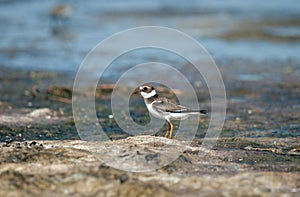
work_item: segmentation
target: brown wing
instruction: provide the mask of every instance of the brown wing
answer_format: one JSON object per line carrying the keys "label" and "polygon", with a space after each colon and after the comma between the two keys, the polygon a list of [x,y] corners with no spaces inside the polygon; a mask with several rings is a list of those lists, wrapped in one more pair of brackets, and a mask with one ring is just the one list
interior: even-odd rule
{"label": "brown wing", "polygon": [[153,108],[162,113],[189,113],[194,112],[196,113],[207,114],[207,110],[192,110],[183,106],[177,104],[172,102],[165,98],[161,98],[157,100],[152,104],[152,106]]}
{"label": "brown wing", "polygon": [[186,111],[190,110],[189,109],[183,106],[178,105],[175,103],[169,101],[169,100],[165,98],[161,98],[157,100],[152,104],[152,106],[153,108],[160,112],[164,113],[168,112],[179,113]]}

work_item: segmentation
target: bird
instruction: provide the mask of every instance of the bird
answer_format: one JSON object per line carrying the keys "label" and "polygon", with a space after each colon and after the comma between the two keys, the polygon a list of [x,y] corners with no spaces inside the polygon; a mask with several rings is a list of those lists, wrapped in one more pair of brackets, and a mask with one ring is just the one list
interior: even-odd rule
{"label": "bird", "polygon": [[184,106],[175,103],[166,98],[162,97],[159,96],[155,88],[149,84],[145,84],[141,86],[140,85],[139,90],[141,95],[144,99],[144,101],[148,110],[150,114],[159,119],[163,119],[167,121],[169,127],[165,135],[166,138],[172,139],[172,134],[174,126],[173,125],[171,121],[172,120],[180,120],[188,118],[190,115],[207,114],[208,110],[205,109],[197,110],[190,109]]}
{"label": "bird", "polygon": [[57,4],[59,5],[54,5],[51,10],[50,16],[54,19],[52,20],[64,20],[70,18],[71,14],[72,16],[73,9],[71,5],[65,4]]}

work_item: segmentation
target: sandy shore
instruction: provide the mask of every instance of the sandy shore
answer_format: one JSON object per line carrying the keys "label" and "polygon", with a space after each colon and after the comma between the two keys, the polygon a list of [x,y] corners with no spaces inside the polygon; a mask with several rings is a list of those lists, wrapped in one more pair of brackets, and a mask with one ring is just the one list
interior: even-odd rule
{"label": "sandy shore", "polygon": [[[95,145],[94,143],[81,141],[77,134],[72,115],[70,106],[72,77],[65,83],[66,77],[60,74],[14,70],[0,67],[1,82],[0,117],[0,196],[51,196],[55,195],[64,196],[203,196],[283,196],[297,196],[300,190],[300,185],[299,108],[300,83],[297,74],[289,71],[280,73],[280,80],[276,81],[268,80],[250,80],[239,79],[227,73],[233,73],[227,68],[222,68],[227,89],[228,99],[228,107],[226,121],[221,135],[213,149],[206,149],[201,146],[202,129],[208,126],[208,118],[203,120],[200,130],[191,144],[187,145],[182,142],[161,137],[143,135],[131,137],[119,131],[115,124],[103,122],[104,126],[111,127],[113,132],[107,134],[113,139],[113,144],[105,142]],[[185,146],[185,151],[174,161],[154,171],[139,173],[118,170],[110,167],[93,154],[93,150],[124,150],[120,152],[111,151],[110,159],[122,162],[132,166],[153,164],[162,165],[165,157],[159,150],[167,144],[175,142],[173,146],[174,150]],[[104,107],[96,109],[102,114],[109,114],[106,104],[107,97],[103,96],[101,101]]]}

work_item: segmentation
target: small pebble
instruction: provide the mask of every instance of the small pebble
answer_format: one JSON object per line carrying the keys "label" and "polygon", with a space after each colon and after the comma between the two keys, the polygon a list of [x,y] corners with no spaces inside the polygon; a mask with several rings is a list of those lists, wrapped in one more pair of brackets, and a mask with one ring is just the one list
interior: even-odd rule
{"label": "small pebble", "polygon": [[49,116],[44,117],[47,119],[51,119],[51,116],[47,115]]}
{"label": "small pebble", "polygon": [[29,113],[28,115],[32,117],[40,117],[44,116],[45,117],[50,116],[55,112],[53,112],[48,108],[39,108],[41,109],[36,109]]}
{"label": "small pebble", "polygon": [[125,174],[122,174],[119,178],[119,180],[121,184],[127,181],[128,181],[129,177]]}
{"label": "small pebble", "polygon": [[202,87],[203,85],[201,81],[195,81],[194,84],[195,87]]}
{"label": "small pebble", "polygon": [[25,96],[29,96],[30,95],[30,91],[29,90],[25,90],[24,93]]}

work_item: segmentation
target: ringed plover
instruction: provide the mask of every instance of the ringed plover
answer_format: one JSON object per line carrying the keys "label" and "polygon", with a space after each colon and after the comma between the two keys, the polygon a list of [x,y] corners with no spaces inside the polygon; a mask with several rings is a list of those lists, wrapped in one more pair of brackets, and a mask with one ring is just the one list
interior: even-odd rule
{"label": "ringed plover", "polygon": [[203,114],[207,114],[207,110],[193,110],[183,106],[177,104],[172,102],[166,98],[162,97],[159,96],[156,91],[154,87],[150,85],[144,85],[139,87],[140,92],[142,97],[143,97],[148,110],[153,116],[160,119],[164,119],[167,121],[169,128],[165,136],[166,137],[172,138],[173,126],[171,122],[171,120],[175,119],[180,120],[188,118],[191,115]]}

